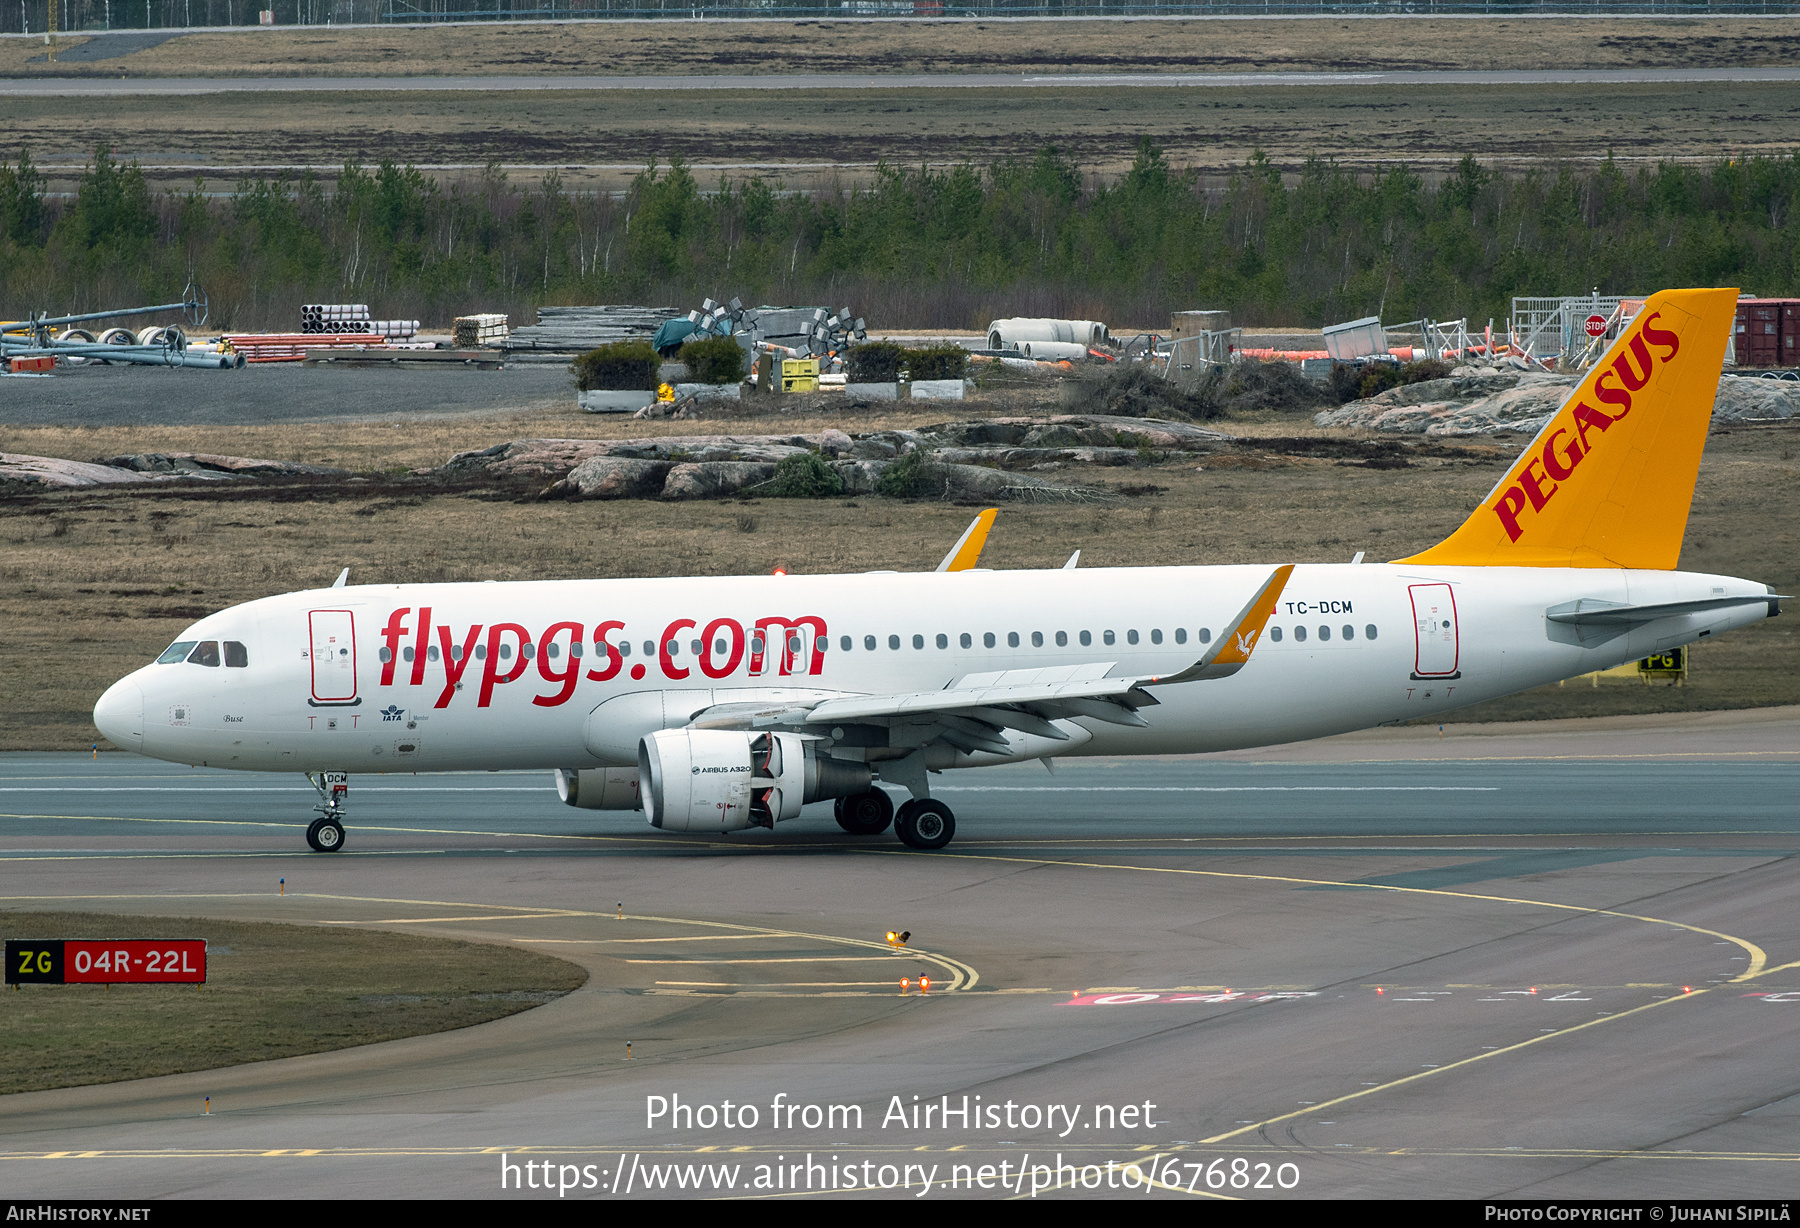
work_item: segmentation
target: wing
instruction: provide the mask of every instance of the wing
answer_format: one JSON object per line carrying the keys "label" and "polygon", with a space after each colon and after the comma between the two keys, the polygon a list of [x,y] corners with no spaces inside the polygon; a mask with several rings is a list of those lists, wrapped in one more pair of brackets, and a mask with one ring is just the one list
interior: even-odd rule
{"label": "wing", "polygon": [[920,748],[940,740],[961,751],[1013,758],[1058,753],[1058,744],[1086,741],[1092,734],[1071,722],[1077,716],[1121,726],[1148,727],[1138,710],[1159,704],[1148,688],[1229,677],[1246,665],[1294,567],[1287,565],[1275,568],[1227,629],[1200,659],[1172,676],[1112,675],[1116,661],[969,674],[938,690],[884,695],[847,695],[773,704],[738,703],[715,706],[696,715],[692,724],[701,728],[771,729],[830,736],[837,744],[901,751]]}

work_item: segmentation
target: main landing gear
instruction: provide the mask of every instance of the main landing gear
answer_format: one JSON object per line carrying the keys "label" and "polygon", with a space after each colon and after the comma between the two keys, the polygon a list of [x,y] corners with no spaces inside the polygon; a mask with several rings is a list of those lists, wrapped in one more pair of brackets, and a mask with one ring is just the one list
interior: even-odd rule
{"label": "main landing gear", "polygon": [[896,834],[903,843],[912,848],[927,851],[941,849],[951,841],[955,832],[955,821],[952,811],[942,802],[927,798],[915,798],[903,804],[898,811],[894,823]]}
{"label": "main landing gear", "polygon": [[910,848],[929,851],[942,848],[950,842],[955,832],[955,820],[951,811],[944,803],[927,798],[912,799],[902,804],[897,813],[889,795],[883,789],[872,788],[838,799],[834,807],[837,823],[848,833],[860,835],[874,835],[886,830],[891,823],[898,838]]}
{"label": "main landing gear", "polygon": [[325,853],[341,851],[345,838],[343,820],[347,806],[347,773],[340,772],[306,773],[306,778],[319,794],[320,802],[314,809],[321,816],[310,823],[306,831],[306,841],[314,851]]}

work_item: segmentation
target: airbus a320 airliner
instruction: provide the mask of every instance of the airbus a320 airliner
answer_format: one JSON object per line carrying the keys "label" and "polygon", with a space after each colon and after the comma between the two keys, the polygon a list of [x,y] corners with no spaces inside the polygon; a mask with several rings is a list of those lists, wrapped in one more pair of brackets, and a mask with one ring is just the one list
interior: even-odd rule
{"label": "airbus a320 airliner", "polygon": [[[894,830],[913,849],[941,849],[955,833],[953,812],[929,793],[933,772],[1064,756],[1194,753],[1281,743],[1424,717],[1695,642],[1779,613],[1773,589],[1744,579],[1675,571],[1737,296],[1733,289],[1657,293],[1463,525],[1438,546],[1387,564],[1204,566],[835,575],[342,586],[274,596],[227,609],[195,622],[155,661],[110,687],[95,706],[95,725],[115,746],[188,765],[305,772],[321,796],[306,838],[320,852],[342,848],[350,773],[549,768],[566,804],[598,810],[635,810],[662,831],[723,833],[792,819],[807,802],[835,799],[837,822],[852,834]],[[897,811],[878,780],[910,794]]]}

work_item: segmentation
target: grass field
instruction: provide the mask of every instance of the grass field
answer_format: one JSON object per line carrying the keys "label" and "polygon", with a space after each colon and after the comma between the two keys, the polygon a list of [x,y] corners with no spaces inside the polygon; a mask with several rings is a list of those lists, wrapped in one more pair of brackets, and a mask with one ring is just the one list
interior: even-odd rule
{"label": "grass field", "polygon": [[1800,31],[1790,19],[1430,18],[1410,16],[1388,20],[1292,19],[969,21],[650,21],[335,29],[255,29],[187,35],[131,55],[86,63],[45,63],[41,40],[0,39],[0,76],[349,76],[852,72],[1360,71],[1422,68],[1514,69],[1751,66],[1791,63],[1800,47]]}
{"label": "grass field", "polygon": [[464,1027],[523,1011],[583,985],[587,973],[574,964],[518,948],[341,927],[314,927],[205,919],[46,912],[0,912],[0,934],[7,938],[205,938],[208,942],[208,978],[204,988],[166,985],[29,985],[0,995],[0,1094],[150,1077],[338,1049]]}
{"label": "grass field", "polygon": [[[139,428],[119,435],[134,450],[176,450],[205,441],[207,450],[335,462],[370,471],[366,484],[187,488],[183,486],[9,499],[0,522],[0,611],[10,642],[0,661],[0,749],[84,749],[94,740],[90,707],[107,684],[153,658],[191,619],[240,601],[326,583],[347,564],[354,582],[743,574],[784,566],[808,573],[932,567],[970,518],[967,507],[877,499],[701,503],[516,501],[510,492],[437,490],[385,476],[387,470],[440,462],[452,451],[530,435],[619,437],[617,425],[570,415],[425,424],[423,434],[370,424],[336,430],[328,447],[306,440],[306,427]],[[1140,469],[1102,471],[1102,481],[1162,487],[1162,493],[1092,507],[1008,506],[983,558],[993,568],[1056,567],[1077,547],[1084,566],[1346,560],[1359,549],[1374,559],[1400,557],[1441,539],[1475,507],[1519,445],[1515,440],[1480,454],[1380,470],[1254,448],[1241,456],[1188,458]],[[1710,438],[1680,566],[1753,578],[1795,593],[1800,570],[1800,428],[1741,427]],[[1542,690],[1464,711],[1462,719],[1511,719],[1800,703],[1800,639],[1787,616],[1697,648],[1690,686],[1680,689],[1620,685]],[[103,433],[3,429],[0,449],[88,458],[118,442]],[[1319,432],[1274,419],[1228,426],[1261,437]],[[847,420],[839,414],[830,423],[853,431],[929,418]],[[754,430],[817,430],[823,422],[778,418]],[[638,428],[673,434],[717,429],[717,424],[641,424]]]}
{"label": "grass field", "polygon": [[268,93],[130,98],[8,98],[15,136],[50,173],[52,188],[65,191],[99,144],[146,165],[153,180],[167,189],[232,191],[243,167],[304,167],[331,179],[346,162],[411,161],[446,179],[468,178],[493,159],[531,180],[555,166],[566,188],[622,188],[649,159],[686,158],[709,189],[721,175],[769,177],[800,188],[866,180],[879,158],[898,164],[988,162],[1058,145],[1091,172],[1114,173],[1129,165],[1141,135],[1160,143],[1173,166],[1198,168],[1214,186],[1258,149],[1291,170],[1315,154],[1358,169],[1403,162],[1426,172],[1450,168],[1465,152],[1501,167],[1602,159],[1610,151],[1626,163],[1790,150],[1800,129],[1800,91],[1788,83],[1411,87],[1045,88],[890,91],[804,90],[758,92],[750,105],[733,94],[696,91],[491,93]]}

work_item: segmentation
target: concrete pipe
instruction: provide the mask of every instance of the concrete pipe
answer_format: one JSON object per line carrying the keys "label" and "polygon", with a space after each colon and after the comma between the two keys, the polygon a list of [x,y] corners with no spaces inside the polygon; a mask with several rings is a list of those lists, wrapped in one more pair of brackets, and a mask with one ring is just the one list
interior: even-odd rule
{"label": "concrete pipe", "polygon": [[1096,321],[1041,318],[1011,318],[992,321],[987,330],[990,349],[1017,349],[1028,343],[1075,344],[1085,346],[1105,346],[1113,343],[1107,325]]}
{"label": "concrete pipe", "polygon": [[[90,344],[96,342],[96,336],[87,330],[71,328],[57,334],[54,340],[57,344],[74,343],[86,343]],[[64,360],[71,366],[79,366],[95,360],[76,355],[70,355]]]}

